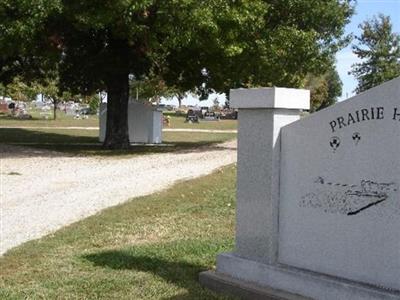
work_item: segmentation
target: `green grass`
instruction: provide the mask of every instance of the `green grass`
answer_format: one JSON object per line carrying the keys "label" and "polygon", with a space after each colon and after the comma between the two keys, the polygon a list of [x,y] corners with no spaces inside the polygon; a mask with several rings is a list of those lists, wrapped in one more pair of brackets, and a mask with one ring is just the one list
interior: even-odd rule
{"label": "green grass", "polygon": [[226,299],[200,287],[198,283],[198,274],[202,271],[214,268],[216,254],[229,251],[233,248],[235,197],[235,166],[228,166],[206,177],[180,183],[162,192],[148,196],[134,199],[122,205],[117,206],[64,228],[44,238],[26,243],[7,252],[0,260],[0,299]]}
{"label": "green grass", "polygon": [[170,118],[170,122],[171,126],[168,128],[178,128],[199,129],[222,130],[236,130],[237,128],[237,121],[235,120],[228,120],[212,121],[208,121],[200,120],[200,122],[191,124],[192,123],[185,123],[185,117],[171,116]]}
{"label": "green grass", "polygon": [[[97,115],[90,115],[88,119],[74,119],[73,116],[67,116],[62,112],[58,112],[56,120],[49,119],[47,120],[43,119],[37,112],[33,113],[34,118],[30,120],[22,120],[13,118],[4,114],[0,114],[0,126],[15,127],[99,127],[99,121]],[[205,121],[200,121],[200,123],[196,124],[185,123],[185,117],[171,116],[171,120],[170,127],[165,128],[179,129],[177,128],[198,129],[230,130],[237,129],[237,120]]]}
{"label": "green grass", "polygon": [[87,119],[74,119],[73,116],[66,115],[62,112],[58,111],[57,114],[57,119],[55,120],[51,119],[53,118],[52,112],[50,112],[49,119],[45,119],[40,115],[38,111],[34,110],[29,112],[33,117],[33,119],[25,120],[17,119],[5,114],[0,114],[0,126],[15,127],[98,127],[99,123],[98,117],[95,115],[89,115]]}
{"label": "green grass", "polygon": [[0,128],[0,142],[3,143],[58,151],[76,155],[105,155],[110,156],[133,155],[151,153],[158,153],[196,149],[201,146],[209,146],[235,138],[237,134],[231,133],[214,133],[180,132],[163,132],[163,141],[164,145],[158,146],[132,146],[128,151],[115,151],[102,149],[101,145],[98,141],[98,130],[54,129],[46,129]]}

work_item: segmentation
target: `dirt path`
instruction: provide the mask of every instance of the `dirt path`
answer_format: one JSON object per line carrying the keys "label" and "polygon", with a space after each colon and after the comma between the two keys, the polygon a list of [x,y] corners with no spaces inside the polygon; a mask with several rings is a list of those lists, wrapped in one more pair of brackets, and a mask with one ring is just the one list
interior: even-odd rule
{"label": "dirt path", "polygon": [[9,249],[31,239],[35,239],[45,235],[61,227],[91,215],[107,207],[121,203],[131,198],[150,194],[168,187],[177,181],[206,175],[218,168],[236,161],[236,140],[209,148],[204,148],[199,151],[148,155],[131,158],[107,158],[69,157],[59,153],[11,146],[0,145],[1,169],[0,180],[0,192],[1,198],[0,215],[1,225],[0,255]]}

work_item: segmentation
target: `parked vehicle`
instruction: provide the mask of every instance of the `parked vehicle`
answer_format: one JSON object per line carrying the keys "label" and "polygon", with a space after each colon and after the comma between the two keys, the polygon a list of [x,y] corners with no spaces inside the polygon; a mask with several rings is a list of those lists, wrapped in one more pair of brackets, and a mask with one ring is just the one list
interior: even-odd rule
{"label": "parked vehicle", "polygon": [[78,114],[83,115],[87,115],[91,114],[91,109],[89,108],[81,108],[78,112]]}
{"label": "parked vehicle", "polygon": [[190,122],[199,123],[199,117],[197,113],[192,109],[189,109],[186,116],[186,121],[184,122]]}

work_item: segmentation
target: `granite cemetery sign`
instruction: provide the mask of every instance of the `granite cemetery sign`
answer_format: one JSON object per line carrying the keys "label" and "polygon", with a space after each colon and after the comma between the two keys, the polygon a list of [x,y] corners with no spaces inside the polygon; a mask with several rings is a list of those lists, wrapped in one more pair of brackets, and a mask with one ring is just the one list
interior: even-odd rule
{"label": "granite cemetery sign", "polygon": [[276,88],[270,89],[232,90],[231,95],[232,102],[239,110],[237,218],[236,247],[233,253],[218,255],[216,273],[207,272],[201,275],[201,282],[214,288],[223,283],[233,288],[252,290],[245,282],[249,282],[263,288],[280,290],[280,297],[289,298],[298,295],[318,299],[400,299],[400,77],[327,109],[295,122],[299,109],[307,109],[309,100],[308,91]]}

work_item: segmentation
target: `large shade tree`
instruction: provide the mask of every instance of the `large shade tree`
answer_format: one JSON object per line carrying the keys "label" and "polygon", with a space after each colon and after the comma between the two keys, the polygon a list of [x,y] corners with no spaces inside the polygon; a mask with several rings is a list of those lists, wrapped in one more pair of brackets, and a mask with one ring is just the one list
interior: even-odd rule
{"label": "large shade tree", "polygon": [[4,81],[12,75],[26,73],[27,78],[45,76],[47,69],[58,70],[61,88],[85,94],[104,89],[108,94],[108,108],[106,136],[104,146],[110,148],[128,148],[127,108],[129,93],[129,77],[142,78],[150,74],[161,78],[167,85],[183,91],[194,90],[203,95],[211,91],[224,92],[234,87],[269,86],[275,85],[296,87],[302,84],[306,75],[310,73],[316,74],[325,72],[334,54],[342,45],[343,28],[352,14],[351,0],[161,0],[3,0],[0,4],[0,80]]}
{"label": "large shade tree", "polygon": [[361,62],[353,65],[350,74],[354,75],[359,82],[355,92],[359,93],[399,76],[400,76],[400,35],[392,31],[392,24],[389,16],[380,14],[360,24],[359,27],[362,31],[362,35],[355,37],[358,43],[353,46],[353,53],[357,55]]}

